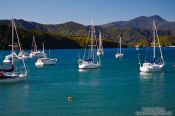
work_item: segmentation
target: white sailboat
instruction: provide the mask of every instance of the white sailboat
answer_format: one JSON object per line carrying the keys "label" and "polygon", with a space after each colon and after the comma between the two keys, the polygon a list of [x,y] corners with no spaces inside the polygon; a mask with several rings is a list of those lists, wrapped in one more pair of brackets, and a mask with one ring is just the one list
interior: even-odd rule
{"label": "white sailboat", "polygon": [[57,63],[57,58],[48,58],[44,51],[45,51],[44,48],[44,42],[43,45],[43,52],[45,55],[43,58],[39,58],[35,63],[36,66],[41,66],[48,65],[52,65]]}
{"label": "white sailboat", "polygon": [[29,56],[30,54],[30,58],[36,57],[34,58],[44,57],[45,55],[44,51],[39,51],[37,50],[37,46],[34,35],[33,37],[32,46],[31,54],[30,52]]}
{"label": "white sailboat", "polygon": [[[8,55],[6,55],[3,61],[3,63],[11,63],[12,61],[12,54],[15,62],[17,61],[21,61],[21,60],[26,58],[30,58],[29,54],[23,51],[24,50],[19,50],[21,51],[18,53],[18,56],[15,51],[14,51],[13,55],[12,53]],[[10,46],[12,46],[11,44]]]}
{"label": "white sailboat", "polygon": [[[146,62],[141,65],[140,60],[139,61],[140,67],[140,71],[143,72],[154,72],[161,71],[164,66],[165,65],[163,56],[160,43],[159,40],[159,39],[156,26],[154,20],[153,23],[153,57],[151,62],[144,61]],[[157,58],[156,55],[156,45],[158,45],[160,53],[160,58]],[[157,42],[156,40],[157,37]]]}
{"label": "white sailboat", "polygon": [[[90,32],[90,46],[88,43],[89,37],[87,38],[87,42],[85,50],[84,51],[84,55],[82,59],[79,58],[78,63],[78,68],[81,69],[93,69],[101,67],[101,64],[100,57],[96,55],[97,50],[95,49],[97,49],[97,45],[95,44],[98,43],[94,41],[96,41],[95,30],[94,25],[91,19],[91,24],[89,34]],[[87,47],[90,47],[89,50]],[[87,52],[88,50],[88,54]]]}
{"label": "white sailboat", "polygon": [[99,44],[97,51],[97,56],[105,55],[104,54],[102,42],[102,38],[100,30],[99,32],[99,40],[98,44]]}
{"label": "white sailboat", "polygon": [[[9,69],[1,68],[0,71],[0,82],[16,82],[24,80],[26,80],[28,76],[28,74],[24,60],[23,58],[22,61],[23,66],[16,68],[14,62],[14,55],[15,57],[14,52],[15,54],[14,49],[14,28],[17,36],[17,38],[18,42],[20,50],[21,50],[20,42],[19,39],[16,26],[13,20],[13,18],[11,24],[12,22],[12,47],[11,45],[12,49],[11,48],[12,52],[12,61],[11,68]],[[17,68],[16,69],[16,70],[13,69]]]}
{"label": "white sailboat", "polygon": [[121,58],[125,55],[122,53],[121,46],[121,37],[120,35],[119,43],[119,47],[117,53],[115,55],[116,58]]}
{"label": "white sailboat", "polygon": [[22,52],[21,50],[18,54],[18,57],[26,59],[24,58],[30,58],[30,56],[26,51],[25,53],[23,49]]}
{"label": "white sailboat", "polygon": [[3,61],[3,63],[11,63],[12,61],[12,56],[14,60],[15,61],[23,59],[17,55],[15,51],[13,51],[15,52],[8,55],[6,55]]}
{"label": "white sailboat", "polygon": [[136,45],[136,49],[138,52],[139,48],[139,45]]}

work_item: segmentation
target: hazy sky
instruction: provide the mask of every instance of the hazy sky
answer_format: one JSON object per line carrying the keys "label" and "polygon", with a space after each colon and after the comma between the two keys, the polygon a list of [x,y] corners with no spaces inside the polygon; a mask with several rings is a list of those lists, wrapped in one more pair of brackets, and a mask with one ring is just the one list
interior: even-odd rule
{"label": "hazy sky", "polygon": [[53,24],[57,24],[62,23],[69,21],[74,21],[83,24],[88,25],[92,18],[96,25],[97,24],[101,24],[108,23],[114,21],[129,20],[136,17],[144,15],[144,16],[159,15],[163,18],[169,21],[175,21],[175,0],[0,0],[0,19],[9,19],[12,17],[19,19],[23,19],[29,21],[33,21],[41,23]]}

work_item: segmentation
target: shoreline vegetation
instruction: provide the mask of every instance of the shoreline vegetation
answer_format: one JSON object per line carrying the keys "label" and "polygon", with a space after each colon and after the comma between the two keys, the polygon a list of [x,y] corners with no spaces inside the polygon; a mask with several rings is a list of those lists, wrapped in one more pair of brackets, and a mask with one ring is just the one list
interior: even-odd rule
{"label": "shoreline vegetation", "polygon": [[[87,38],[86,36],[70,36],[60,35],[49,33],[43,32],[36,30],[28,30],[18,29],[21,36],[20,37],[21,44],[23,49],[31,49],[32,39],[33,35],[35,35],[36,41],[37,44],[39,49],[42,49],[42,44],[40,43],[44,42],[46,44],[45,47],[47,49],[79,49],[84,48],[86,44]],[[141,40],[126,43],[122,44],[122,47],[125,48],[135,48],[136,46],[139,47],[151,47],[150,42],[150,40],[143,39],[139,39]],[[175,36],[160,36],[160,42],[163,48],[164,47],[174,47],[175,45]],[[104,48],[117,48],[119,43],[114,40],[106,39],[102,39]],[[6,38],[2,37],[1,33],[0,35],[0,42],[1,40],[0,46],[0,50],[2,50],[3,46],[6,50],[10,49],[9,45],[10,45],[8,41],[10,40],[11,36],[11,35]],[[8,43],[4,46],[3,42],[5,41]]]}
{"label": "shoreline vegetation", "polygon": [[[49,33],[44,32],[37,30],[30,30],[18,29],[19,36],[22,48],[25,49],[31,49],[32,39],[34,34],[35,37],[38,48],[38,49],[42,49],[42,42],[46,43],[45,44],[45,48],[48,49],[75,49],[84,48],[85,44],[86,46],[87,37],[85,36],[70,36],[60,35]],[[0,24],[0,50],[2,50],[2,48],[7,49],[5,50],[11,49],[10,44],[11,35],[8,35],[7,37],[7,32],[3,31],[8,29],[6,28],[8,27],[4,25],[3,28]],[[105,48],[112,48],[117,46],[117,43],[111,40],[105,39],[103,39],[104,44],[103,44]],[[5,35],[2,35],[2,33],[5,33]],[[8,32],[9,34],[11,33],[9,32]],[[3,43],[6,42],[6,44]],[[6,29],[4,29],[5,27]],[[11,31],[10,29],[9,31]]]}
{"label": "shoreline vegetation", "polygon": [[[46,49],[75,49],[84,48],[86,44],[87,38],[87,36],[67,36],[63,35],[44,32],[37,30],[30,30],[18,29],[19,31],[20,38],[21,44],[23,49],[31,49],[32,39],[33,35],[35,35],[36,41],[37,44],[39,49],[43,49],[41,44],[43,41],[46,45],[45,46]],[[7,30],[7,26],[5,25],[0,25],[0,42],[1,40],[0,47],[1,51],[4,46],[4,49],[10,49],[9,45],[10,45],[9,41],[11,37],[11,35],[10,34],[7,38],[7,32],[4,31]],[[150,40],[143,39],[139,39],[141,40],[125,42],[122,46],[124,48],[131,48],[131,47],[135,48],[136,46],[141,47],[150,47]],[[175,46],[175,36],[160,36],[160,42],[163,48],[164,47]],[[104,48],[117,48],[118,44],[119,43],[115,41],[117,40],[103,39],[102,38]],[[5,46],[4,45],[3,41],[6,41],[7,42]],[[2,34],[5,33],[5,35]],[[97,38],[98,40],[98,37]]]}

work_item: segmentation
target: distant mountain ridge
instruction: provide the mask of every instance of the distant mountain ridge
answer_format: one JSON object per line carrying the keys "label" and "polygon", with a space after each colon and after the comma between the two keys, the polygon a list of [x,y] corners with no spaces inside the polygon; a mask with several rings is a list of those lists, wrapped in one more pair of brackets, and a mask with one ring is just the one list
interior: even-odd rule
{"label": "distant mountain ridge", "polygon": [[[130,20],[128,21],[121,21],[113,22],[101,25],[96,25],[96,31],[98,36],[98,30],[101,30],[102,34],[102,38],[106,38],[107,39],[116,41],[119,37],[121,34],[123,39],[122,40],[124,44],[128,44],[128,43],[137,41],[142,40],[150,40],[152,37],[152,25],[153,21],[155,21],[157,26],[158,31],[160,36],[170,36],[175,35],[175,22],[169,22],[157,15],[153,15],[155,16],[148,16],[150,17],[145,16],[141,16]],[[58,35],[69,36],[85,36],[87,35],[89,30],[89,26],[86,26],[72,21],[60,24],[42,24],[35,22],[31,22],[20,19],[19,20],[15,19],[15,22],[18,28],[19,28],[27,30],[38,30],[43,32],[50,33]],[[9,20],[0,20],[0,25],[9,25]]]}
{"label": "distant mountain ridge", "polygon": [[[161,17],[157,15],[153,15],[155,16],[145,17],[147,16],[142,16],[132,19],[128,21],[121,21],[113,22],[101,25],[98,25],[98,27],[104,28],[110,28],[127,29],[146,29],[151,30],[152,28],[152,22],[155,21],[158,29],[160,30],[164,30],[168,31],[175,32],[175,22],[169,22],[164,19]],[[41,23],[25,21],[26,20],[21,19],[17,20],[17,18],[15,21],[18,26],[19,27],[23,29],[31,29],[38,30],[46,32],[54,32],[54,33],[62,31],[60,30],[63,29],[68,29],[68,27],[70,32],[72,31],[69,29],[77,29],[75,30],[83,29],[87,29],[87,26],[77,23],[72,21],[60,24],[41,24]],[[0,24],[9,24],[9,20],[0,20]],[[82,33],[80,32],[79,32],[80,34]]]}
{"label": "distant mountain ridge", "polygon": [[[132,19],[128,21],[121,21],[113,22],[101,25],[97,25],[100,27],[113,27],[121,29],[125,29],[128,28],[133,29],[131,28],[140,29],[152,29],[152,22],[155,21],[158,28],[158,29],[163,30],[171,31],[175,31],[175,22],[169,22],[164,19],[161,17],[157,15],[153,15],[155,16],[145,17],[147,16],[142,16]],[[20,20],[15,20],[15,21],[18,26],[19,27],[23,29],[34,29],[43,31],[48,32],[53,32],[60,31],[60,28],[65,28],[69,26],[69,28],[82,29],[86,29],[87,26],[77,23],[72,21],[60,24],[42,24],[34,22],[29,22],[22,19],[18,19]],[[9,24],[9,20],[0,20],[0,24]],[[77,28],[78,27],[80,28]]]}
{"label": "distant mountain ridge", "polygon": [[[43,24],[35,22],[31,22],[23,20],[24,19],[18,19],[20,20],[15,19],[15,22],[18,28],[29,30],[38,30],[51,33],[62,33],[62,30],[65,30],[66,28],[67,32],[71,33],[72,30],[76,30],[78,35],[80,33],[81,35],[81,32],[78,33],[78,30],[81,29],[86,29],[86,26],[85,26],[81,24],[76,23],[72,21],[61,24]],[[0,24],[8,25],[10,22],[10,20],[0,20]]]}
{"label": "distant mountain ridge", "polygon": [[175,22],[169,22],[157,15],[153,15],[155,16],[145,17],[147,16],[142,16],[132,19],[128,21],[119,21],[106,24],[102,25],[104,27],[114,27],[122,29],[130,28],[141,29],[146,29],[150,30],[152,29],[152,25],[153,21],[155,21],[158,29],[160,30],[164,30],[168,31],[175,32]]}

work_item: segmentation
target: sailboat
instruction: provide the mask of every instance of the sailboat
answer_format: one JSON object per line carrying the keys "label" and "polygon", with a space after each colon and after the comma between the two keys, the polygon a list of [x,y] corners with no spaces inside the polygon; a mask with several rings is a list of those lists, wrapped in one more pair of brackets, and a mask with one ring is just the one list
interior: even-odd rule
{"label": "sailboat", "polygon": [[3,63],[11,63],[12,61],[12,56],[15,61],[23,59],[17,55],[15,51],[13,51],[15,52],[8,55],[6,55],[3,61]]}
{"label": "sailboat", "polygon": [[[20,61],[25,58],[30,58],[29,54],[25,52],[23,51],[25,50],[20,50],[17,56],[17,53],[14,51],[13,55],[12,53],[8,55],[6,55],[4,61],[3,59],[3,63],[8,63],[12,62],[12,54],[15,62],[18,61]],[[10,46],[12,46],[11,44]]]}
{"label": "sailboat", "polygon": [[45,55],[44,57],[38,59],[35,63],[36,66],[41,66],[48,65],[52,65],[57,63],[57,58],[48,58],[46,54],[45,53],[44,46],[44,42],[43,45],[43,52]]}
{"label": "sailboat", "polygon": [[116,58],[122,58],[124,55],[121,50],[121,37],[120,35],[119,43],[119,47],[117,53],[115,55]]}
{"label": "sailboat", "polygon": [[[19,67],[18,67],[16,68],[14,63],[14,52],[15,54],[14,49],[14,28],[16,33],[16,34],[18,42],[18,44],[21,51],[21,47],[18,35],[16,26],[13,20],[13,18],[11,22],[12,26],[12,43],[11,47],[12,53],[11,52],[12,56],[12,60],[10,69],[1,68],[0,71],[0,82],[17,82],[19,81],[26,80],[28,76],[28,74],[24,60],[23,58],[22,61],[23,66]],[[16,69],[15,71],[15,67]]]}
{"label": "sailboat", "polygon": [[[156,26],[154,20],[153,23],[153,44],[152,42],[153,46],[153,56],[152,60],[148,62],[146,60],[145,63],[141,64],[140,61],[139,59],[140,68],[140,71],[143,72],[154,72],[161,71],[164,66],[165,65],[163,56],[160,43],[159,40],[159,39]],[[160,58],[157,58],[156,55],[156,45],[158,45],[160,53]],[[156,40],[157,37],[157,42]]]}
{"label": "sailboat", "polygon": [[[87,38],[87,42],[84,52],[83,58],[81,60],[79,57],[78,64],[78,68],[81,69],[93,69],[101,67],[101,64],[100,57],[96,55],[97,47],[96,42],[97,44],[96,39],[95,32],[95,28],[92,20],[91,19],[91,23],[89,31],[89,36],[91,36]],[[90,46],[88,41],[89,40],[90,37]]]}
{"label": "sailboat", "polygon": [[100,30],[99,32],[99,40],[98,44],[99,44],[97,52],[97,56],[105,55],[104,54],[102,42],[102,38]]}
{"label": "sailboat", "polygon": [[35,58],[44,57],[45,55],[44,51],[38,51],[37,49],[37,45],[35,39],[35,37],[33,35],[32,48],[30,55],[29,53],[30,57],[30,58],[37,57]]}
{"label": "sailboat", "polygon": [[19,56],[21,60],[23,57],[23,59],[28,58],[30,58],[30,55],[26,52],[23,50],[18,53],[18,58]]}
{"label": "sailboat", "polygon": [[137,52],[139,49],[139,45],[137,43],[136,48]]}

